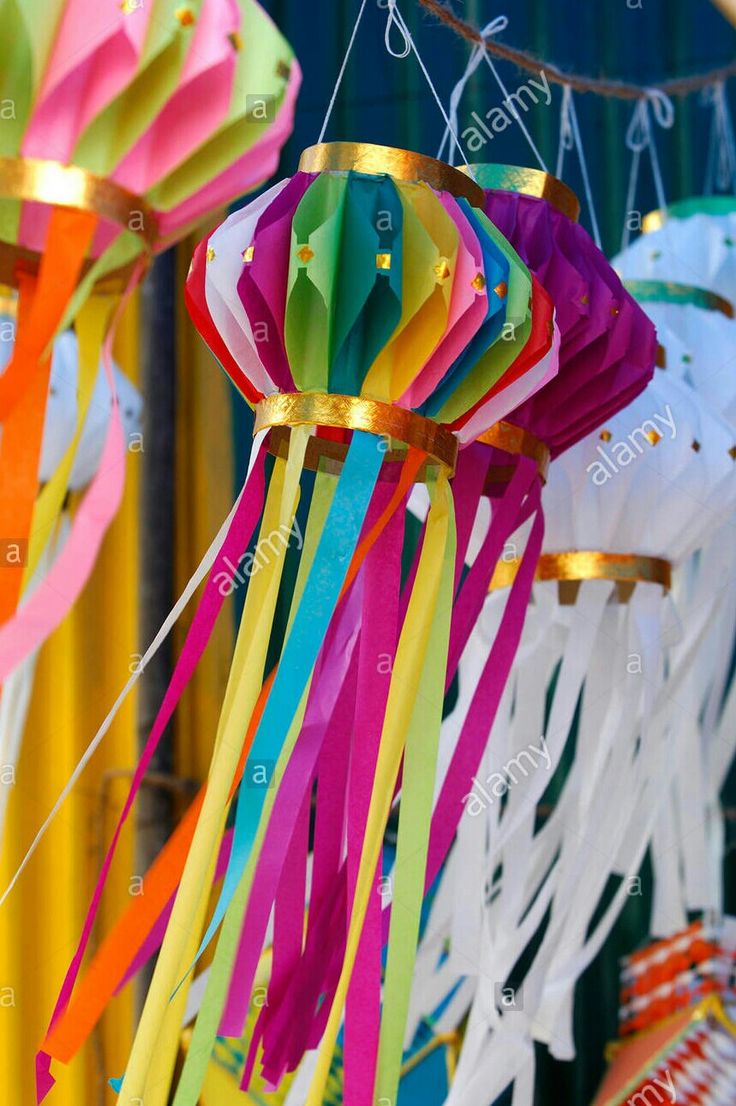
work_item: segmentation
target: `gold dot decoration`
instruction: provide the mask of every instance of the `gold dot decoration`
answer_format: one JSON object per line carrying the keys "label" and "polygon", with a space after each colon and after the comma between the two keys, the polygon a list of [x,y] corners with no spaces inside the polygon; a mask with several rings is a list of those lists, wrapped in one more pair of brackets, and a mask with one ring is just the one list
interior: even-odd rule
{"label": "gold dot decoration", "polygon": [[651,430],[646,433],[646,437],[649,442],[653,447],[657,445],[662,437],[660,433],[655,430]]}
{"label": "gold dot decoration", "polygon": [[209,263],[215,259],[216,255],[215,249],[212,247],[208,247],[206,254],[206,261]]}
{"label": "gold dot decoration", "polygon": [[451,271],[449,264],[445,258],[442,258],[438,264],[434,267],[434,271],[439,281],[444,282],[449,276]]}
{"label": "gold dot decoration", "polygon": [[242,260],[246,263],[252,263],[254,256],[254,244],[251,244],[243,250],[241,254]]}
{"label": "gold dot decoration", "polygon": [[192,9],[183,5],[175,10],[175,16],[180,25],[185,28],[193,25],[196,21],[196,16]]}
{"label": "gold dot decoration", "polygon": [[289,79],[291,72],[291,65],[282,59],[279,59],[276,66],[276,75],[285,80]]}
{"label": "gold dot decoration", "polygon": [[390,252],[378,252],[376,255],[376,269],[384,271],[389,271],[391,268],[392,260],[392,256]]}
{"label": "gold dot decoration", "polygon": [[732,459],[732,460],[736,461],[736,445],[735,445],[729,449],[729,454]]}
{"label": "gold dot decoration", "polygon": [[485,276],[480,272],[478,272],[471,282],[471,285],[479,294],[485,290],[487,282]]}
{"label": "gold dot decoration", "polygon": [[236,52],[241,52],[243,44],[241,35],[238,31],[230,32],[227,37],[231,45]]}
{"label": "gold dot decoration", "polygon": [[611,430],[605,429],[601,431],[599,436],[601,440],[607,443],[612,439],[612,435]]}
{"label": "gold dot decoration", "polygon": [[618,316],[620,312],[620,308],[618,306],[614,306],[612,307],[611,308],[611,315],[615,317],[616,316]]}
{"label": "gold dot decoration", "polygon": [[694,452],[700,452],[701,448],[701,444],[697,439],[693,439],[692,444],[691,442],[691,447]]}
{"label": "gold dot decoration", "polygon": [[126,15],[132,14],[135,11],[142,6],[141,0],[120,0],[119,8]]}
{"label": "gold dot decoration", "polygon": [[494,293],[502,300],[506,298],[508,293],[508,284],[504,281],[502,281],[494,287]]}
{"label": "gold dot decoration", "polygon": [[587,306],[590,302],[590,298],[588,294],[587,293],[582,296],[580,301],[583,305]]}
{"label": "gold dot decoration", "polygon": [[315,255],[313,250],[309,246],[305,244],[296,252],[296,256],[305,264],[312,260]]}

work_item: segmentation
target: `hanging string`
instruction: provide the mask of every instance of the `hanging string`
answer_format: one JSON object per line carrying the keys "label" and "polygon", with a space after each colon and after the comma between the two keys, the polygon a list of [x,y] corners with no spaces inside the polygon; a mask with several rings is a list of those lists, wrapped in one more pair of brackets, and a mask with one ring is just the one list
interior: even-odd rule
{"label": "hanging string", "polygon": [[[397,0],[377,0],[379,8],[388,10],[388,15],[385,33],[385,42],[387,51],[394,57],[401,59],[406,57],[413,52],[436,102],[462,162],[467,164],[469,160],[462,146],[456,130],[448,116],[444,106],[404,19],[399,9]],[[391,34],[393,27],[397,28],[402,40],[402,46],[399,52],[395,51],[391,44]]]}
{"label": "hanging string", "polygon": [[[464,94],[466,86],[470,78],[476,71],[482,59],[483,53],[483,47],[476,44],[471,51],[468,60],[465,71],[454,87],[450,98],[448,116],[456,132],[459,130],[458,117],[458,108]],[[451,130],[447,126],[436,155],[438,159],[443,158],[445,146],[451,136]],[[493,24],[489,24],[481,33],[486,34]]]}
{"label": "hanging string", "polygon": [[319,134],[318,143],[323,142],[326,131],[347,66],[365,9],[367,5],[367,0],[362,1],[335,84]]}
{"label": "hanging string", "polygon": [[[547,168],[541,155],[512,100],[484,45],[486,41],[507,28],[509,19],[504,15],[500,15],[485,26],[480,33],[484,42],[475,46],[471,52],[465,71],[453,90],[450,100],[450,120],[457,131],[458,125],[458,108],[467,83],[484,58],[504,96],[503,102],[519,125],[541,168],[546,172]],[[437,156],[441,157],[450,132],[446,129]]]}
{"label": "hanging string", "polygon": [[574,139],[570,117],[570,108],[572,89],[569,85],[564,85],[562,95],[560,117],[560,127],[558,151],[555,174],[558,179],[562,179],[563,175],[565,153],[573,148]]}
{"label": "hanging string", "polygon": [[[527,51],[519,50],[493,40],[484,42],[481,31],[455,14],[449,6],[441,0],[418,0],[419,4],[448,26],[458,35],[473,44],[480,44],[485,51],[511,62],[522,69],[537,74],[542,70],[550,82],[564,86],[568,85],[576,92],[593,92],[603,96],[620,99],[637,100],[652,91],[647,87],[625,82],[596,78],[569,73]],[[736,60],[727,65],[688,77],[674,79],[663,83],[660,87],[662,91],[672,96],[692,93],[736,75]]]}
{"label": "hanging string", "polygon": [[713,107],[713,116],[709,139],[709,149],[706,176],[703,190],[705,195],[712,195],[716,188],[721,192],[736,191],[736,141],[734,135],[734,128],[724,82],[719,81],[703,91],[702,100]]}
{"label": "hanging string", "polygon": [[598,248],[602,249],[602,242],[583,144],[571,87],[567,84],[563,89],[560,117],[560,133],[556,171],[556,176],[562,180],[565,152],[576,146],[587,204],[590,216],[593,237]]}
{"label": "hanging string", "polygon": [[[513,102],[487,48],[485,37],[482,46],[482,54],[488,66],[504,96],[504,103],[516,120],[536,158],[542,170],[547,173],[547,167],[532,137],[516,107],[512,106]],[[484,29],[488,39],[506,28],[509,20],[504,16],[500,16]]]}
{"label": "hanging string", "polygon": [[650,106],[658,124],[667,130],[672,127],[674,120],[674,108],[670,99],[661,89],[650,89],[639,100],[634,110],[626,135],[626,146],[632,153],[621,249],[627,249],[630,239],[629,213],[634,209],[640,169],[641,156],[645,149],[649,152],[658,206],[663,210],[667,205],[666,196],[650,119]]}

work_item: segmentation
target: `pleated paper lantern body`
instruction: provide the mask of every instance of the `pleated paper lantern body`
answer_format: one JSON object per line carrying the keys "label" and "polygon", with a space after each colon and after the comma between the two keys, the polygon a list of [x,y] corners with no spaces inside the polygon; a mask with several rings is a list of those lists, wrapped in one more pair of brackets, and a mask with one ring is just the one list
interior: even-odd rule
{"label": "pleated paper lantern body", "polygon": [[500,228],[555,301],[561,338],[559,372],[544,390],[517,408],[509,419],[547,443],[552,458],[581,438],[637,396],[650,380],[654,362],[654,331],[644,312],[622,285],[615,271],[584,229],[575,222],[578,204],[571,202],[571,195],[558,181],[539,171],[478,164],[471,168],[485,191],[485,213]]}
{"label": "pleated paper lantern body", "polygon": [[[656,346],[653,326],[625,289],[589,236],[570,219],[577,214],[577,200],[563,184],[543,172],[479,164],[468,168],[485,187],[485,209],[553,298],[560,337],[559,372],[467,451],[473,471],[459,467],[454,486],[458,502],[477,472],[487,473],[484,489],[487,496],[475,521],[474,554],[464,581],[454,623],[458,630],[454,637],[450,668],[453,673],[479,615],[500,553],[510,554],[512,543],[521,563],[496,628],[494,642],[484,653],[466,726],[451,754],[434,815],[430,872],[435,874],[449,847],[465,795],[479,766],[490,722],[500,701],[527,611],[528,599],[545,526],[541,495],[546,463],[641,392],[653,372]],[[520,538],[512,538],[524,518],[530,521]],[[469,493],[465,499],[474,506],[477,498]]]}
{"label": "pleated paper lantern body", "polygon": [[[111,416],[111,398],[103,365],[99,366],[95,384],[79,379],[78,344],[73,332],[64,332],[54,344],[38,474],[38,485],[42,490],[60,469],[65,480],[58,518],[52,511],[52,533],[43,535],[43,542],[32,544],[27,554],[25,596],[34,593],[69,536],[70,518],[65,506],[68,493],[82,491],[94,478],[102,457],[105,437]],[[16,766],[29,707],[37,656],[35,650],[7,677],[0,700],[0,762],[10,768]],[[115,365],[116,391],[120,402],[126,447],[139,440],[142,400],[137,390]],[[0,374],[12,354],[12,341],[4,341],[0,347]],[[0,841],[10,789],[5,788],[0,796]],[[10,334],[15,326],[15,314],[0,315],[0,328],[8,327]],[[76,429],[81,422],[81,431],[75,441]],[[80,403],[86,407],[80,416]]]}
{"label": "pleated paper lantern body", "polygon": [[[573,1058],[572,999],[575,982],[602,944],[627,896],[629,880],[636,878],[674,768],[668,741],[679,710],[672,692],[684,680],[717,599],[690,624],[681,623],[667,587],[707,536],[707,525],[733,509],[736,477],[729,454],[730,430],[688,387],[657,371],[656,378],[629,408],[606,421],[604,428],[565,452],[554,464],[544,493],[547,528],[534,594],[514,669],[489,738],[484,760],[467,794],[456,846],[443,873],[419,952],[409,1032],[421,1016],[435,1014],[438,1033],[454,1028],[471,1008],[465,1042],[448,1103],[492,1102],[515,1079],[521,1103],[533,1101],[533,1040],[544,1041],[558,1058]],[[501,565],[486,609],[459,667],[459,704],[443,725],[439,775],[467,725],[475,686],[492,645],[515,565]],[[550,912],[543,938],[521,980],[511,975]],[[618,889],[591,931],[590,924],[611,875],[619,878]],[[540,826],[538,805],[547,792],[555,803]],[[523,1006],[513,998],[515,986],[523,985]],[[574,754],[568,744],[577,714]],[[560,769],[566,747],[569,765]]]}
{"label": "pleated paper lantern body", "polygon": [[[154,253],[180,239],[202,216],[260,184],[275,170],[281,148],[290,131],[300,75],[288,46],[255,0],[198,0],[190,4],[71,0],[40,16],[33,5],[3,4],[0,26],[18,61],[0,74],[0,99],[15,106],[13,120],[0,137],[0,280],[19,289],[18,332],[13,354],[0,382],[0,472],[12,468],[14,476],[0,493],[0,529],[25,541],[54,529],[36,502],[36,480],[51,366],[44,353],[61,327],[74,321],[80,343],[80,372],[89,381],[114,323],[113,310],[143,274]],[[24,586],[22,569],[11,565],[0,580],[0,680],[36,648],[64,616],[84,584],[95,558],[86,553],[99,545],[120,501],[124,430],[116,400],[104,447],[106,457],[69,534],[67,563],[52,558],[46,584],[22,613],[16,613]],[[46,498],[60,504],[66,489],[53,473]],[[115,375],[106,355],[107,384],[112,391]]]}
{"label": "pleated paper lantern body", "polygon": [[[207,786],[146,879],[146,902],[131,907],[138,938],[123,918],[68,1006],[77,970],[73,965],[40,1063],[73,1055],[119,981],[162,937],[156,918],[171,915],[121,1094],[158,1102],[168,1088],[187,986],[170,997],[222,923],[214,960],[175,1100],[195,1104],[217,1033],[240,1038],[249,1007],[253,980],[272,908],[275,917],[270,998],[257,1020],[243,1083],[247,1082],[261,1042],[265,1078],[275,1082],[325,1037],[308,1102],[320,1102],[345,1002],[345,1101],[358,1103],[394,1094],[401,1061],[401,1041],[423,893],[434,766],[446,676],[456,563],[455,509],[448,479],[458,448],[557,371],[552,302],[505,240],[479,210],[483,194],[465,177],[438,162],[382,147],[334,145],[307,152],[306,169],[233,215],[197,249],[186,289],[191,316],[227,372],[256,409],[256,437],[250,472],[150,743],[153,749],[223,599],[247,581],[244,614]],[[381,1020],[382,897],[376,893],[385,825],[398,787],[402,797],[395,893],[403,908],[392,916]],[[400,569],[406,498],[417,479],[428,482],[432,506],[412,573],[402,592]],[[271,674],[264,669],[279,595],[290,610],[285,642]],[[317,788],[307,928],[303,938],[310,803]],[[225,877],[214,914],[200,942],[218,852]],[[232,836],[224,834],[227,810],[240,784]],[[282,578],[285,559],[297,569],[293,595]],[[142,949],[143,915],[156,933]],[[264,487],[265,450],[276,455]],[[503,328],[511,311],[518,320],[511,336]],[[300,494],[310,505],[296,514]]]}
{"label": "pleated paper lantern body", "polygon": [[[717,602],[685,682],[677,689],[681,709],[671,739],[678,766],[674,773],[670,801],[664,805],[652,844],[652,858],[657,878],[652,933],[669,934],[684,926],[690,911],[722,908],[722,871],[725,831],[719,796],[736,747],[736,737],[728,723],[724,697],[728,686],[736,623],[736,561],[733,520],[725,515],[718,528],[704,528],[703,546],[685,572],[678,574],[677,605],[686,624]],[[666,373],[686,380],[713,409],[723,414],[732,426],[731,454],[736,464],[736,388],[731,363],[736,342],[736,329],[732,306],[722,297],[705,289],[676,283],[633,278],[627,283],[656,324]],[[627,253],[618,260],[627,266]]]}
{"label": "pleated paper lantern body", "polygon": [[681,206],[675,204],[664,213],[654,213],[646,218],[644,226],[649,230],[612,261],[620,276],[626,280],[657,280],[705,289],[724,297],[733,304],[736,299],[736,209],[731,199],[724,203],[712,198],[702,198]]}

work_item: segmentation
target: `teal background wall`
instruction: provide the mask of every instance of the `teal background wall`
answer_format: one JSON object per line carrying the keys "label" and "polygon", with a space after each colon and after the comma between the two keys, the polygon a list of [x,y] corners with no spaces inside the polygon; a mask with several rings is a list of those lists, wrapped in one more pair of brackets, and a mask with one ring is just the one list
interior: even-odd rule
{"label": "teal background wall", "polygon": [[[736,54],[736,32],[708,0],[512,0],[500,5],[484,0],[457,1],[455,11],[479,27],[503,12],[511,19],[502,41],[532,51],[566,71],[651,85],[729,63]],[[387,55],[383,41],[386,13],[370,0],[326,138],[360,140],[412,148],[435,155],[445,128],[441,117],[414,57],[398,60]],[[579,1055],[575,1063],[556,1063],[540,1049],[537,1106],[588,1106],[603,1073],[603,1047],[616,1033],[618,994],[618,959],[645,938],[649,909],[649,871],[645,863],[641,897],[631,897],[605,949],[579,983],[576,1028]],[[359,6],[359,0],[261,0],[295,47],[305,75],[294,134],[283,154],[282,176],[295,171],[301,149],[317,141],[324,114]],[[588,94],[575,97],[604,246],[610,256],[619,249],[630,161],[623,139],[634,105]],[[675,126],[668,133],[657,128],[656,139],[667,198],[672,201],[703,190],[711,115],[697,95],[675,99]],[[465,67],[470,47],[425,12],[415,0],[402,0],[401,9],[444,103]],[[554,87],[552,104],[532,107],[524,118],[551,171],[556,163],[561,91]],[[473,109],[483,114],[503,98],[485,64],[469,83],[459,116],[461,126],[468,126]],[[514,164],[536,164],[523,136],[513,126],[487,146],[492,161]],[[657,205],[648,162],[644,159],[636,207],[644,213]],[[249,442],[246,407],[236,396],[234,414],[236,441]],[[582,198],[582,184],[574,152],[567,155],[565,178]],[[510,92],[529,78],[507,63],[497,63]],[[734,871],[729,863],[730,908],[736,909]],[[589,214],[584,208],[580,221],[590,228]]]}

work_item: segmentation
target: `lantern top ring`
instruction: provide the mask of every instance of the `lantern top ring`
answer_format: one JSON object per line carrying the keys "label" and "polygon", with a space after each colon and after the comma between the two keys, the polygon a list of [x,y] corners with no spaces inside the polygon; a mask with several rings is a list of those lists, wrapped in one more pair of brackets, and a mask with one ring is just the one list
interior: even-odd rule
{"label": "lantern top ring", "polygon": [[471,164],[460,167],[462,172],[471,174],[481,187],[485,189],[517,193],[544,200],[572,221],[577,222],[580,212],[580,203],[574,191],[562,181],[546,171],[532,168],[489,163]]}
{"label": "lantern top ring", "polygon": [[536,461],[539,477],[545,482],[547,477],[551,454],[548,446],[529,431],[514,424],[501,420],[477,437],[477,441],[487,445],[492,446],[513,455],[521,455]]}
{"label": "lantern top ring", "polygon": [[305,149],[300,158],[299,169],[304,172],[341,171],[353,171],[371,174],[385,173],[398,180],[424,182],[437,191],[445,191],[456,197],[465,197],[473,207],[482,209],[484,202],[483,190],[470,176],[435,158],[403,149],[367,143],[353,142],[331,142],[314,145]]}

